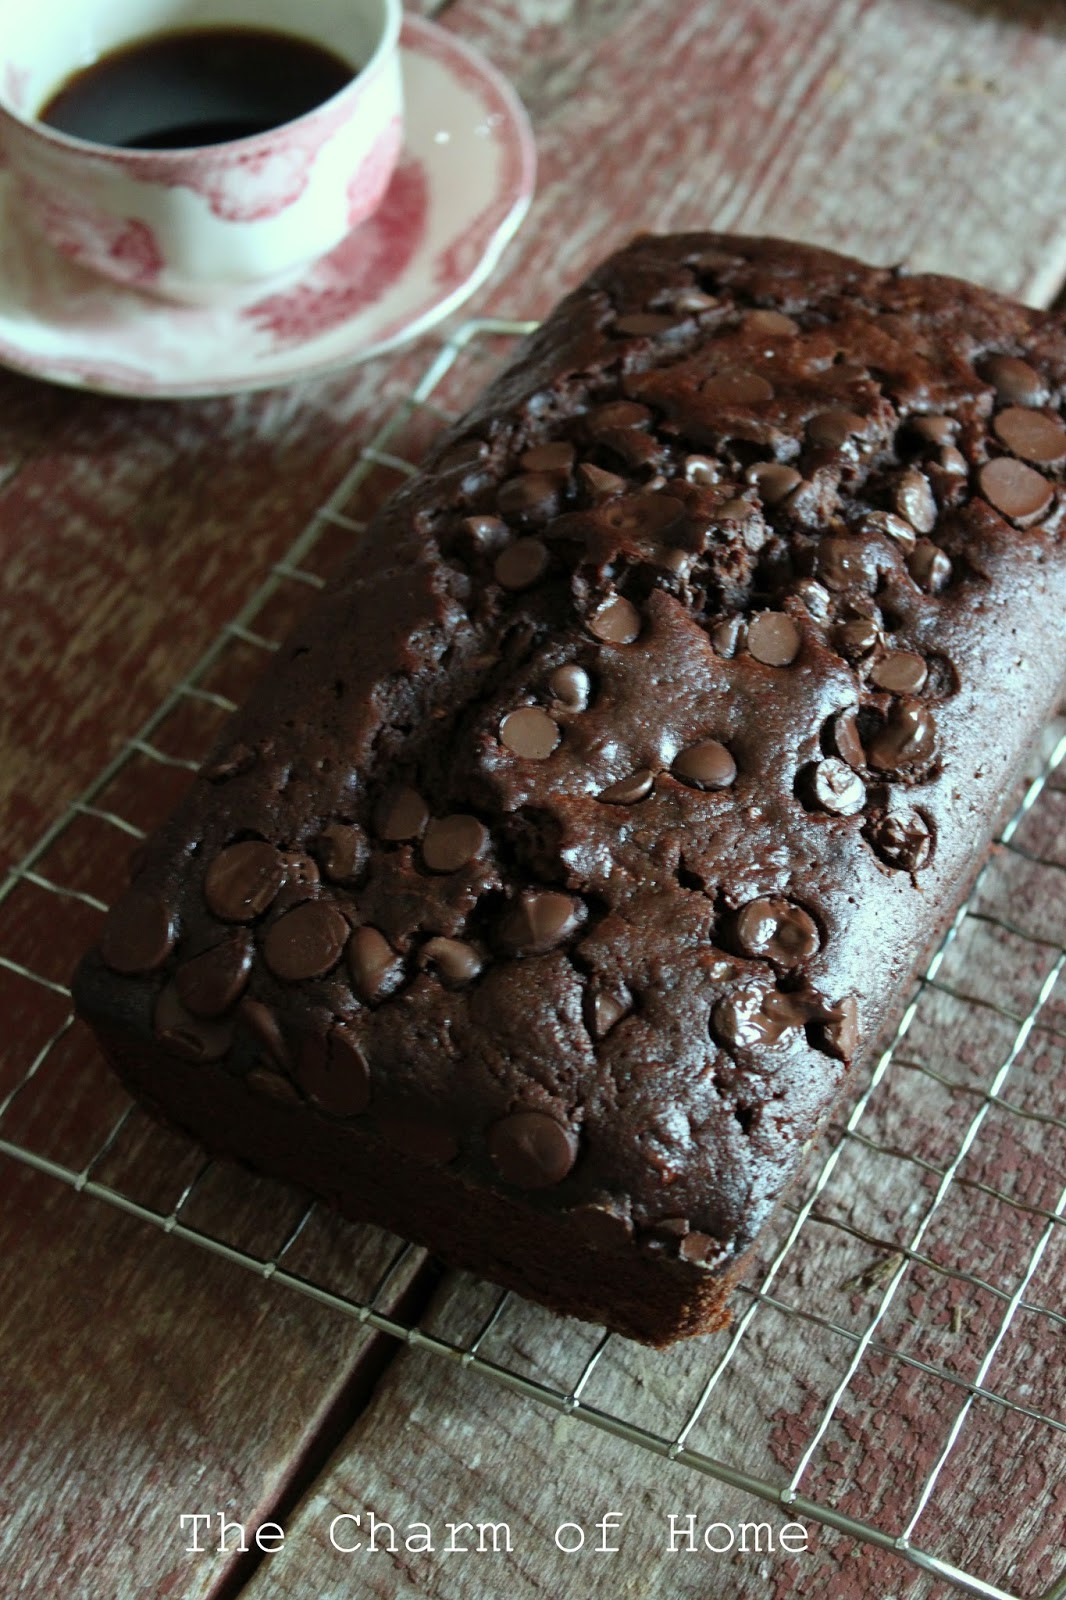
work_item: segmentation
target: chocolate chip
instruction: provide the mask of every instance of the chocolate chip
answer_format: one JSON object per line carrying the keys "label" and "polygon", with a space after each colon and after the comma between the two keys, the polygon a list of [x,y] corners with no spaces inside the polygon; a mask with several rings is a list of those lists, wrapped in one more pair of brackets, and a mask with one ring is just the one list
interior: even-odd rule
{"label": "chocolate chip", "polygon": [[872,617],[856,617],[837,625],[833,631],[833,641],[836,647],[845,658],[852,661],[860,661],[868,657],[881,644],[882,632]]}
{"label": "chocolate chip", "polygon": [[674,311],[696,314],[717,308],[720,304],[719,298],[695,288],[688,288],[670,293],[669,302]]}
{"label": "chocolate chip", "polygon": [[583,1242],[593,1250],[607,1252],[625,1249],[632,1242],[634,1231],[631,1219],[609,1204],[590,1203],[572,1209],[568,1214]]}
{"label": "chocolate chip", "polygon": [[502,484],[497,493],[497,506],[502,515],[509,520],[525,521],[548,520],[558,509],[560,489],[558,477],[551,474],[541,473],[528,473],[513,478]]}
{"label": "chocolate chip", "polygon": [[285,879],[285,868],[278,851],[266,841],[252,840],[231,845],[220,852],[208,866],[204,882],[204,896],[210,911],[221,920],[236,922],[250,921],[265,911],[273,902]]}
{"label": "chocolate chip", "polygon": [[500,936],[504,945],[516,954],[533,955],[546,953],[561,944],[584,920],[585,908],[582,902],[573,897],[556,891],[526,890],[505,915],[500,928]]}
{"label": "chocolate chip", "polygon": [[938,461],[944,472],[961,477],[969,477],[969,467],[965,458],[959,450],[953,446],[946,446],[939,452]]}
{"label": "chocolate chip", "polygon": [[586,990],[583,1007],[586,1024],[592,1037],[597,1040],[604,1038],[609,1032],[630,1010],[630,1006],[626,1001],[607,991],[593,991]]}
{"label": "chocolate chip", "polygon": [[616,319],[611,331],[624,336],[640,337],[647,336],[653,337],[666,331],[676,325],[676,319],[668,315],[641,312],[626,314]]}
{"label": "chocolate chip", "polygon": [[575,1133],[547,1114],[536,1111],[518,1111],[507,1116],[490,1127],[487,1137],[488,1153],[501,1178],[506,1182],[522,1189],[539,1189],[557,1184],[569,1174],[577,1158],[578,1142]]}
{"label": "chocolate chip", "polygon": [[432,1121],[425,1115],[410,1110],[401,1112],[386,1112],[378,1117],[378,1130],[383,1138],[398,1151],[414,1160],[431,1164],[443,1164],[453,1160],[458,1153],[459,1143],[454,1133],[436,1121]]}
{"label": "chocolate chip", "polygon": [[548,550],[541,540],[533,537],[519,539],[500,553],[495,560],[494,573],[497,582],[505,589],[512,591],[521,591],[534,585],[542,578],[547,570],[550,558]]}
{"label": "chocolate chip", "polygon": [[917,700],[902,699],[895,703],[888,717],[866,744],[867,757],[870,765],[880,770],[890,772],[924,764],[932,755],[936,747],[936,725],[931,710]]}
{"label": "chocolate chip", "polygon": [[795,660],[802,642],[802,633],[796,621],[786,613],[776,612],[763,612],[749,619],[747,634],[747,649],[754,658],[769,666],[787,666]]}
{"label": "chocolate chip", "polygon": [[830,731],[830,739],[833,751],[851,767],[861,767],[865,765],[865,753],[862,746],[859,734],[856,714],[854,710],[846,710],[837,714],[832,721]]}
{"label": "chocolate chip", "polygon": [[684,457],[683,470],[686,481],[701,486],[708,486],[718,483],[720,475],[719,464],[711,457],[699,454],[692,454]]}
{"label": "chocolate chip", "polygon": [[487,444],[478,439],[468,438],[455,444],[447,451],[438,464],[437,470],[446,473],[469,469],[486,459],[489,453]]}
{"label": "chocolate chip", "polygon": [[354,988],[360,998],[368,1002],[378,1001],[398,987],[403,975],[402,964],[383,934],[373,926],[365,925],[355,929],[348,943],[347,957]]}
{"label": "chocolate chip", "polygon": [[751,502],[735,497],[724,501],[715,508],[714,519],[717,524],[723,521],[743,521],[750,517],[755,509]]}
{"label": "chocolate chip", "polygon": [[764,504],[771,507],[778,505],[802,482],[802,476],[796,469],[777,462],[757,462],[747,469],[746,480],[757,489]]}
{"label": "chocolate chip", "polygon": [[135,888],[127,890],[109,910],[100,933],[99,948],[104,962],[114,971],[124,975],[144,974],[157,970],[165,961],[175,943],[176,929],[171,911],[161,897]]}
{"label": "chocolate chip", "polygon": [[520,456],[519,463],[524,471],[536,473],[540,472],[568,474],[574,462],[576,452],[572,443],[561,440],[545,443],[528,449]]}
{"label": "chocolate chip", "polygon": [[875,818],[864,831],[875,853],[890,868],[915,873],[928,864],[932,856],[933,838],[930,826],[920,812],[913,808]]}
{"label": "chocolate chip", "polygon": [[499,736],[502,743],[518,757],[531,760],[543,760],[548,758],[560,743],[561,731],[549,713],[538,706],[521,707],[505,716],[500,725]]}
{"label": "chocolate chip", "polygon": [[679,1244],[679,1258],[692,1266],[711,1268],[728,1258],[729,1251],[721,1242],[709,1234],[696,1230],[689,1233]]}
{"label": "chocolate chip", "polygon": [[[712,1010],[712,1025],[715,1035],[721,1043],[730,1048],[748,1048],[762,1044],[775,1044],[789,1028],[801,1025],[806,1019],[807,1011],[790,996],[777,996],[774,991],[767,991],[761,984],[750,982],[738,986],[730,993],[719,999]],[[785,1001],[784,1005],[773,1005],[774,1000]]]}
{"label": "chocolate chip", "polygon": [[[881,536],[888,538],[906,551],[913,549],[916,541],[916,527],[905,517],[894,513],[874,512],[863,520],[861,531],[864,535]],[[933,521],[937,520],[935,502],[933,508]]]}
{"label": "chocolate chip", "polygon": [[770,309],[757,309],[748,313],[743,320],[744,332],[773,337],[794,336],[799,333],[799,326],[792,318],[781,312]]}
{"label": "chocolate chip", "polygon": [[896,694],[917,694],[924,686],[928,677],[928,668],[922,656],[914,652],[897,650],[885,656],[875,663],[870,672],[870,679],[880,689]]}
{"label": "chocolate chip", "polygon": [[630,400],[616,400],[597,407],[586,414],[584,421],[586,428],[594,435],[618,429],[640,429],[648,427],[652,420],[652,412],[645,406]]}
{"label": "chocolate chip", "polygon": [[428,939],[419,953],[418,964],[423,969],[434,970],[445,983],[456,985],[473,981],[481,972],[484,963],[477,950],[469,944],[455,939],[439,936]]}
{"label": "chocolate chip", "polygon": [[420,794],[410,786],[401,786],[394,790],[386,799],[380,811],[377,823],[377,832],[383,840],[391,842],[409,841],[420,837],[429,819],[429,808]]}
{"label": "chocolate chip", "polygon": [[1032,409],[1013,407],[999,413],[993,420],[993,428],[1000,441],[1016,455],[1028,461],[1047,464],[1061,461],[1066,455],[1066,431],[1060,419]]}
{"label": "chocolate chip", "polygon": [[243,1079],[243,1085],[246,1090],[263,1095],[280,1102],[291,1105],[301,1105],[301,1097],[286,1077],[261,1065],[256,1065],[251,1068]]}
{"label": "chocolate chip", "polygon": [[629,495],[617,501],[602,514],[606,525],[619,531],[637,533],[643,535],[661,535],[686,518],[686,507],[673,496],[656,493],[641,492]]}
{"label": "chocolate chip", "polygon": [[810,443],[821,448],[836,449],[842,447],[850,438],[864,434],[867,424],[865,418],[843,407],[833,407],[811,416],[806,425],[806,434]]}
{"label": "chocolate chip", "polygon": [[805,578],[797,581],[792,591],[800,600],[813,620],[824,624],[828,621],[832,608],[831,597],[828,590],[815,580]]}
{"label": "chocolate chip", "polygon": [[847,996],[821,1016],[818,1032],[820,1045],[827,1053],[849,1064],[853,1058],[859,1042],[859,1011],[855,996]]}
{"label": "chocolate chip", "polygon": [[587,624],[589,631],[604,643],[624,645],[634,642],[639,636],[641,624],[640,612],[630,601],[616,594],[604,602],[591,616]]}
{"label": "chocolate chip", "polygon": [[548,681],[548,688],[555,701],[564,709],[575,712],[582,712],[588,707],[590,692],[590,680],[587,672],[575,664],[566,664],[554,670]]}
{"label": "chocolate chip", "polygon": [[236,930],[224,936],[218,943],[180,965],[175,975],[175,984],[180,1000],[190,1012],[199,1017],[218,1017],[236,1004],[246,986],[253,962],[254,948],[251,937],[245,930]]}
{"label": "chocolate chip", "polygon": [[359,1116],[367,1110],[371,1096],[371,1080],[368,1062],[352,1030],[343,1023],[331,1028],[325,1036],[313,1035],[306,1042],[300,1057],[297,1074],[300,1086],[315,1105],[330,1115],[340,1118]]}
{"label": "chocolate chip", "polygon": [[294,982],[323,976],[331,970],[340,959],[349,935],[349,925],[338,908],[326,901],[303,902],[280,917],[268,928],[263,944],[263,954],[267,965],[278,978]]}
{"label": "chocolate chip", "polygon": [[915,549],[907,558],[908,571],[917,585],[926,592],[935,595],[940,593],[946,586],[951,576],[952,568],[949,556],[926,538],[918,539]]}
{"label": "chocolate chip", "polygon": [[601,802],[620,805],[631,805],[644,799],[651,793],[654,783],[654,773],[649,769],[639,769],[628,776],[607,786],[596,796]]}
{"label": "chocolate chip", "polygon": [[860,777],[843,761],[834,757],[829,757],[816,764],[809,774],[808,788],[815,807],[834,816],[854,816],[864,808],[866,797],[865,787]]}
{"label": "chocolate chip", "polygon": [[767,897],[751,901],[740,910],[736,926],[738,943],[745,954],[752,957],[769,959],[783,966],[794,966],[806,961],[819,950],[819,937],[817,927],[807,912],[783,897]]}
{"label": "chocolate chip", "polygon": [[914,468],[908,468],[899,478],[894,491],[894,501],[896,510],[915,531],[928,534],[936,525],[938,514],[937,504],[928,480],[921,472]]}
{"label": "chocolate chip", "polygon": [[316,862],[308,853],[298,850],[278,851],[284,874],[284,881],[275,902],[275,911],[288,908],[313,897],[316,887],[320,881],[320,872]]}
{"label": "chocolate chip", "polygon": [[1022,462],[1009,457],[998,457],[984,464],[977,475],[980,492],[996,510],[1020,527],[1028,526],[1041,518],[1051,505],[1053,494],[1052,487],[1042,475]]}
{"label": "chocolate chip", "polygon": [[725,745],[716,740],[711,739],[699,742],[680,751],[672,763],[671,773],[683,782],[703,790],[720,790],[730,787],[736,779],[737,768],[733,757]]}
{"label": "chocolate chip", "polygon": [[826,536],[821,539],[818,549],[817,564],[819,578],[830,590],[839,591],[854,585],[867,586],[867,564],[866,553],[863,543],[858,539]]}
{"label": "chocolate chip", "polygon": [[464,518],[461,524],[469,546],[474,551],[480,553],[491,553],[503,547],[510,538],[510,530],[507,524],[499,517],[488,515],[477,515]]}
{"label": "chocolate chip", "polygon": [[710,636],[713,647],[718,654],[727,659],[732,659],[741,647],[746,634],[744,621],[736,615],[722,619],[711,627]]}
{"label": "chocolate chip", "polygon": [[356,883],[365,871],[369,858],[369,846],[363,830],[356,824],[331,822],[322,829],[315,843],[315,849],[325,875],[333,882],[350,885]]}
{"label": "chocolate chip", "polygon": [[259,1047],[264,1050],[276,1064],[285,1069],[291,1065],[290,1053],[277,1016],[271,1008],[262,1002],[246,996],[241,1000],[238,1013],[241,1021],[254,1037]]}
{"label": "chocolate chip", "polygon": [[994,387],[1000,400],[1005,403],[1023,406],[1031,406],[1045,404],[1048,397],[1047,386],[1039,373],[1025,361],[1015,357],[1000,355],[993,355],[986,358],[980,367],[981,376]]}
{"label": "chocolate chip", "polygon": [[772,384],[760,374],[741,369],[732,369],[710,376],[701,386],[702,397],[713,405],[746,407],[768,401],[773,398],[774,392]]}
{"label": "chocolate chip", "polygon": [[422,853],[425,864],[432,872],[446,873],[458,871],[481,854],[489,843],[489,832],[476,817],[466,814],[455,814],[431,821],[427,827],[422,843]]}
{"label": "chocolate chip", "polygon": [[175,984],[171,983],[162,989],[155,1004],[153,1022],[155,1036],[165,1048],[187,1060],[195,1062],[208,1062],[222,1059],[232,1043],[234,1029],[232,1020],[217,1021],[195,1017],[182,1003]]}
{"label": "chocolate chip", "polygon": [[591,463],[581,463],[577,469],[578,485],[595,503],[620,493],[628,487],[626,480]]}
{"label": "chocolate chip", "polygon": [[927,444],[941,447],[951,445],[958,427],[957,419],[949,416],[936,414],[916,416],[909,419],[907,427]]}

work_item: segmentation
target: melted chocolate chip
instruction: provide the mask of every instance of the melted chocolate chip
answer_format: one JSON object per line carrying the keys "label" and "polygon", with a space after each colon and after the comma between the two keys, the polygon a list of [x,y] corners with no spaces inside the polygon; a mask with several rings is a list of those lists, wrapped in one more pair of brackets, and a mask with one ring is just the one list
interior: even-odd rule
{"label": "melted chocolate chip", "polygon": [[736,926],[738,943],[747,956],[768,959],[782,966],[791,967],[806,961],[819,950],[819,937],[817,927],[807,912],[783,897],[767,897],[749,902],[739,913]]}
{"label": "melted chocolate chip", "polygon": [[601,802],[618,805],[632,805],[644,799],[652,792],[655,774],[649,769],[639,769],[628,776],[609,785],[598,793],[597,797]]}
{"label": "melted chocolate chip", "polygon": [[502,551],[496,558],[494,569],[495,580],[506,590],[517,592],[531,587],[539,581],[547,571],[550,559],[548,550],[541,540],[533,537],[520,539]]}
{"label": "melted chocolate chip", "polygon": [[543,760],[548,758],[560,743],[561,730],[547,711],[535,706],[521,707],[505,716],[500,725],[499,735],[501,743],[519,758],[530,760]]}
{"label": "melted chocolate chip", "polygon": [[734,369],[721,372],[707,379],[700,388],[703,398],[714,405],[747,407],[768,401],[773,398],[774,392],[772,384],[760,374],[740,369]]}
{"label": "melted chocolate chip", "polygon": [[588,630],[602,642],[617,645],[627,645],[633,643],[639,636],[641,625],[640,613],[630,601],[618,594],[604,601],[587,622]]}
{"label": "melted chocolate chip", "polygon": [[771,507],[778,505],[802,482],[802,475],[794,468],[775,462],[757,462],[749,468],[746,475],[747,481],[757,489],[764,504]]}
{"label": "melted chocolate chip", "polygon": [[915,874],[931,861],[933,849],[933,836],[930,826],[920,812],[912,808],[873,819],[864,832],[877,856],[890,868]]}
{"label": "melted chocolate chip", "polygon": [[369,846],[363,830],[356,824],[334,822],[326,825],[321,831],[314,846],[323,871],[328,879],[339,884],[353,885],[361,878],[369,859]]}
{"label": "melted chocolate chip", "polygon": [[422,853],[425,864],[432,872],[451,873],[459,870],[484,852],[489,842],[489,832],[476,817],[465,814],[455,814],[444,818],[431,821],[427,827],[422,842]]}
{"label": "melted chocolate chip", "polygon": [[881,630],[872,618],[864,617],[856,617],[838,625],[833,631],[833,641],[836,647],[845,658],[851,661],[862,661],[872,654],[878,647],[882,640]]}
{"label": "melted chocolate chip", "polygon": [[1016,455],[1028,461],[1043,464],[1057,463],[1066,458],[1066,429],[1060,419],[1033,409],[1014,407],[999,413],[993,420],[993,428],[999,440]]}
{"label": "melted chocolate chip", "polygon": [[1022,462],[1010,457],[998,457],[986,463],[979,471],[978,480],[980,492],[991,505],[1009,520],[1021,527],[1026,527],[1039,520],[1049,509],[1053,496],[1052,487],[1042,475]]}
{"label": "melted chocolate chip", "polygon": [[487,1137],[488,1153],[500,1177],[506,1182],[522,1189],[539,1189],[557,1184],[569,1174],[576,1160],[578,1147],[576,1134],[553,1117],[538,1111],[517,1111],[500,1120],[490,1128]]}
{"label": "melted chocolate chip", "polygon": [[505,915],[500,928],[500,938],[505,947],[517,954],[526,955],[544,954],[555,948],[573,933],[584,919],[586,909],[580,900],[556,891],[527,889]]}
{"label": "melted chocolate chip", "polygon": [[776,1043],[789,1028],[800,1026],[808,1019],[809,1011],[799,996],[782,995],[755,982],[748,982],[740,985],[717,1001],[712,1012],[712,1025],[716,1038],[728,1048],[748,1048]]}
{"label": "melted chocolate chip", "polygon": [[629,1013],[630,1007],[626,1001],[607,991],[586,991],[583,1006],[585,1021],[590,1033],[595,1040],[602,1040],[620,1020]]}
{"label": "melted chocolate chip", "polygon": [[591,686],[588,672],[575,664],[566,664],[554,670],[548,681],[548,687],[551,694],[560,707],[573,712],[583,712],[588,706]]}
{"label": "melted chocolate chip", "polygon": [[484,963],[478,951],[471,945],[459,940],[439,936],[428,939],[419,953],[418,964],[423,969],[435,972],[448,985],[459,985],[473,981],[481,972]]}
{"label": "melted chocolate chip", "polygon": [[763,612],[749,619],[747,634],[747,647],[750,654],[762,663],[772,666],[787,666],[795,660],[802,642],[802,634],[798,623],[786,613],[776,612]]}
{"label": "melted chocolate chip", "polygon": [[359,998],[367,1002],[375,1002],[384,998],[402,982],[403,970],[400,960],[381,932],[372,926],[364,925],[354,930],[347,945],[347,958],[354,989]]}
{"label": "melted chocolate chip", "polygon": [[114,971],[124,975],[147,974],[162,966],[175,943],[176,929],[172,913],[161,897],[135,888],[127,890],[109,910],[101,931],[99,945],[102,960]]}
{"label": "melted chocolate chip", "polygon": [[1001,402],[1022,406],[1037,406],[1046,403],[1048,396],[1047,386],[1038,372],[1024,360],[1006,355],[994,355],[986,358],[980,367],[981,376],[994,387]]}
{"label": "melted chocolate chip", "polygon": [[735,780],[737,771],[734,759],[725,745],[713,739],[702,741],[683,750],[675,758],[671,767],[672,774],[683,782],[704,790],[718,790],[730,787]]}
{"label": "melted chocolate chip", "polygon": [[162,1046],[184,1059],[195,1062],[217,1061],[224,1056],[232,1043],[234,1030],[232,1020],[217,1021],[195,1017],[182,1003],[175,984],[171,983],[161,990],[155,1005],[153,1023],[155,1035]]}
{"label": "melted chocolate chip", "polygon": [[420,837],[429,819],[429,808],[420,794],[410,786],[400,786],[389,795],[380,810],[377,822],[377,832],[382,839],[389,842],[400,842],[414,840]]}
{"label": "melted chocolate chip", "polygon": [[294,982],[324,976],[339,962],[349,935],[349,925],[338,908],[326,901],[307,901],[284,914],[268,928],[263,945],[263,954],[267,965],[278,978]]}
{"label": "melted chocolate chip", "polygon": [[854,710],[844,710],[836,715],[831,724],[830,739],[833,752],[852,767],[861,767],[865,765],[865,755],[859,734],[856,714]]}
{"label": "melted chocolate chip", "polygon": [[209,864],[204,881],[204,898],[212,913],[221,920],[236,922],[250,921],[268,909],[284,882],[285,868],[279,852],[266,841],[253,840],[238,843],[225,848]]}
{"label": "melted chocolate chip", "polygon": [[882,771],[891,772],[925,764],[934,753],[937,740],[935,719],[929,708],[917,700],[901,699],[895,703],[888,717],[866,744],[867,757],[870,765]]}
{"label": "melted chocolate chip", "polygon": [[816,764],[809,774],[807,786],[811,801],[816,808],[835,816],[854,816],[864,808],[866,797],[865,787],[860,777],[845,762],[833,757],[829,757]]}
{"label": "melted chocolate chip", "polygon": [[371,1096],[371,1079],[368,1061],[352,1029],[341,1023],[331,1028],[327,1034],[308,1037],[300,1057],[297,1074],[301,1088],[314,1104],[331,1116],[345,1118],[361,1115],[368,1109]]}
{"label": "melted chocolate chip", "polygon": [[872,666],[870,673],[871,682],[882,690],[896,694],[917,694],[924,686],[928,677],[928,669],[923,657],[915,652],[897,650],[883,657]]}
{"label": "melted chocolate chip", "polygon": [[254,945],[249,933],[240,929],[227,934],[214,945],[180,965],[175,975],[175,984],[179,998],[187,1010],[198,1017],[215,1017],[223,1014],[237,1003],[247,984],[254,958]]}

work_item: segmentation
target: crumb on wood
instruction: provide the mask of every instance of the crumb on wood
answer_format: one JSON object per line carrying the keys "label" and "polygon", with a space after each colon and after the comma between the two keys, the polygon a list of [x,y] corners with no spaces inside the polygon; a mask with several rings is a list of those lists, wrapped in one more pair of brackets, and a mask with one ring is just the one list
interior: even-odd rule
{"label": "crumb on wood", "polygon": [[857,1273],[842,1281],[839,1287],[841,1291],[867,1294],[892,1277],[905,1259],[902,1252],[897,1251],[871,1261]]}

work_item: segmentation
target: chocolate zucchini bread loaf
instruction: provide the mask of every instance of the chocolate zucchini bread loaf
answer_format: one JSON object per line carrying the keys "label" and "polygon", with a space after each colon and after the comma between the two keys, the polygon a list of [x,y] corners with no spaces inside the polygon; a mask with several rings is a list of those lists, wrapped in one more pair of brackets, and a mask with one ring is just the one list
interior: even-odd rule
{"label": "chocolate zucchini bread loaf", "polygon": [[720,1326],[743,1260],[849,1072],[869,1057],[986,852],[994,818],[1066,674],[1064,331],[1059,321],[948,278],[914,277],[776,240],[690,235],[635,240],[568,297],[357,543],[347,566],[290,638],[167,824],[151,839],[76,978],[76,1004],[136,1098],[207,1143],[542,1302],[656,1344]]}

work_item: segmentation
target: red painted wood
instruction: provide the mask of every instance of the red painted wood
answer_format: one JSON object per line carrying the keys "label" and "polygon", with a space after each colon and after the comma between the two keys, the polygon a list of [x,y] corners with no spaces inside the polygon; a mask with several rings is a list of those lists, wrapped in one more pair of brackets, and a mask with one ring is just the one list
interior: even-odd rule
{"label": "red painted wood", "polygon": [[[1066,40],[1058,13],[1034,0],[791,0],[677,0],[453,0],[445,22],[489,53],[517,82],[537,125],[542,179],[533,211],[475,309],[538,315],[603,252],[640,228],[708,225],[790,233],[869,255],[962,273],[1037,300],[1051,296],[1066,268],[1061,202],[1066,170]],[[2,1162],[0,1364],[13,1401],[0,1442],[0,1488],[7,1567],[31,1593],[207,1595],[231,1569],[226,1563],[183,1565],[170,1531],[190,1492],[252,1511],[274,1503],[365,1354],[350,1325]],[[190,665],[294,534],[425,359],[425,346],[321,383],[233,401],[158,407],[99,400],[0,376],[0,639],[0,827],[5,855],[19,856]],[[301,1533],[250,1588],[254,1598],[368,1591],[384,1595],[551,1592],[782,1595],[943,1594],[910,1570],[824,1534],[810,1559],[672,1567],[657,1544],[664,1509],[750,1517],[752,1503],[549,1416],[475,1379],[414,1354],[401,1363],[314,1491]],[[982,1412],[968,1431],[944,1499],[968,1560],[993,1559],[1003,1503],[1011,1506],[1019,1587],[1050,1579],[1049,1543],[1062,1528],[1061,1462],[1023,1427],[1008,1465]],[[811,1488],[902,1515],[901,1459],[923,1471],[942,1441],[944,1418],[927,1383],[869,1363],[812,1468]],[[822,1334],[788,1344],[768,1321],[736,1383],[727,1442],[757,1470],[783,1471],[803,1448],[835,1357]],[[457,1559],[339,1567],[310,1525],[325,1502],[403,1519],[509,1515],[529,1533],[521,1559],[474,1570]],[[53,1153],[87,1156],[119,1103],[74,1039],[60,1048],[1,1128]],[[962,1304],[915,1268],[887,1330],[902,1348],[969,1372],[1000,1302],[978,1293]],[[24,885],[0,912],[0,954],[24,956],[60,981],[97,915]],[[678,1405],[702,1358],[696,1350],[666,1358],[631,1352],[606,1374],[607,1398],[649,1420]],[[969,1228],[983,1273],[1005,1283],[1032,1237],[998,1204],[953,1207],[929,1245],[948,1260]],[[60,1000],[0,970],[1,1093],[59,1023]],[[1020,1319],[988,1380],[1046,1407],[1064,1404],[1057,1347],[1037,1320]],[[615,1496],[634,1511],[627,1557],[574,1567],[550,1545],[553,1522]],[[87,819],[54,847],[43,866],[57,881],[106,898],[126,843]],[[118,1160],[152,1203],[171,1203],[196,1156],[135,1124]],[[1009,1122],[989,1128],[972,1176],[1014,1173],[1028,1191],[1046,1196],[1056,1153]],[[292,1198],[261,1193],[230,1173],[199,1198],[205,1226],[284,1228]],[[901,1229],[914,1193],[873,1158],[855,1159],[849,1217]],[[857,1326],[865,1303],[835,1290],[871,1253],[837,1243],[832,1278],[816,1279],[801,1258],[781,1292]],[[140,758],[110,786],[105,803],[147,827],[185,778]],[[549,1371],[573,1335],[539,1313],[515,1311],[495,1348],[501,1358]],[[159,733],[161,748],[195,759],[215,713],[187,707]],[[308,1271],[336,1270],[348,1250],[371,1271],[378,1245],[342,1234],[309,1241]],[[255,651],[234,645],[209,682],[237,698],[257,666]],[[1052,1098],[1062,1060],[1045,1050],[1024,1064],[1030,1092]],[[958,1018],[930,1017],[922,1038],[935,1063],[960,1032]],[[863,1418],[909,1432],[879,1458],[864,1447]],[[886,1132],[926,1105],[905,1083],[885,1104]],[[1055,1296],[1064,1258],[1057,1245],[1032,1293]],[[437,1318],[472,1317],[477,1296],[444,1294]],[[280,629],[303,593],[279,595],[264,625]],[[1001,977],[1023,990],[1032,977],[1020,956]],[[996,1041],[968,1035],[961,1068]],[[939,1507],[920,1535],[949,1538]],[[322,570],[342,552],[338,534],[315,563]],[[983,951],[983,974],[1003,961]]]}

